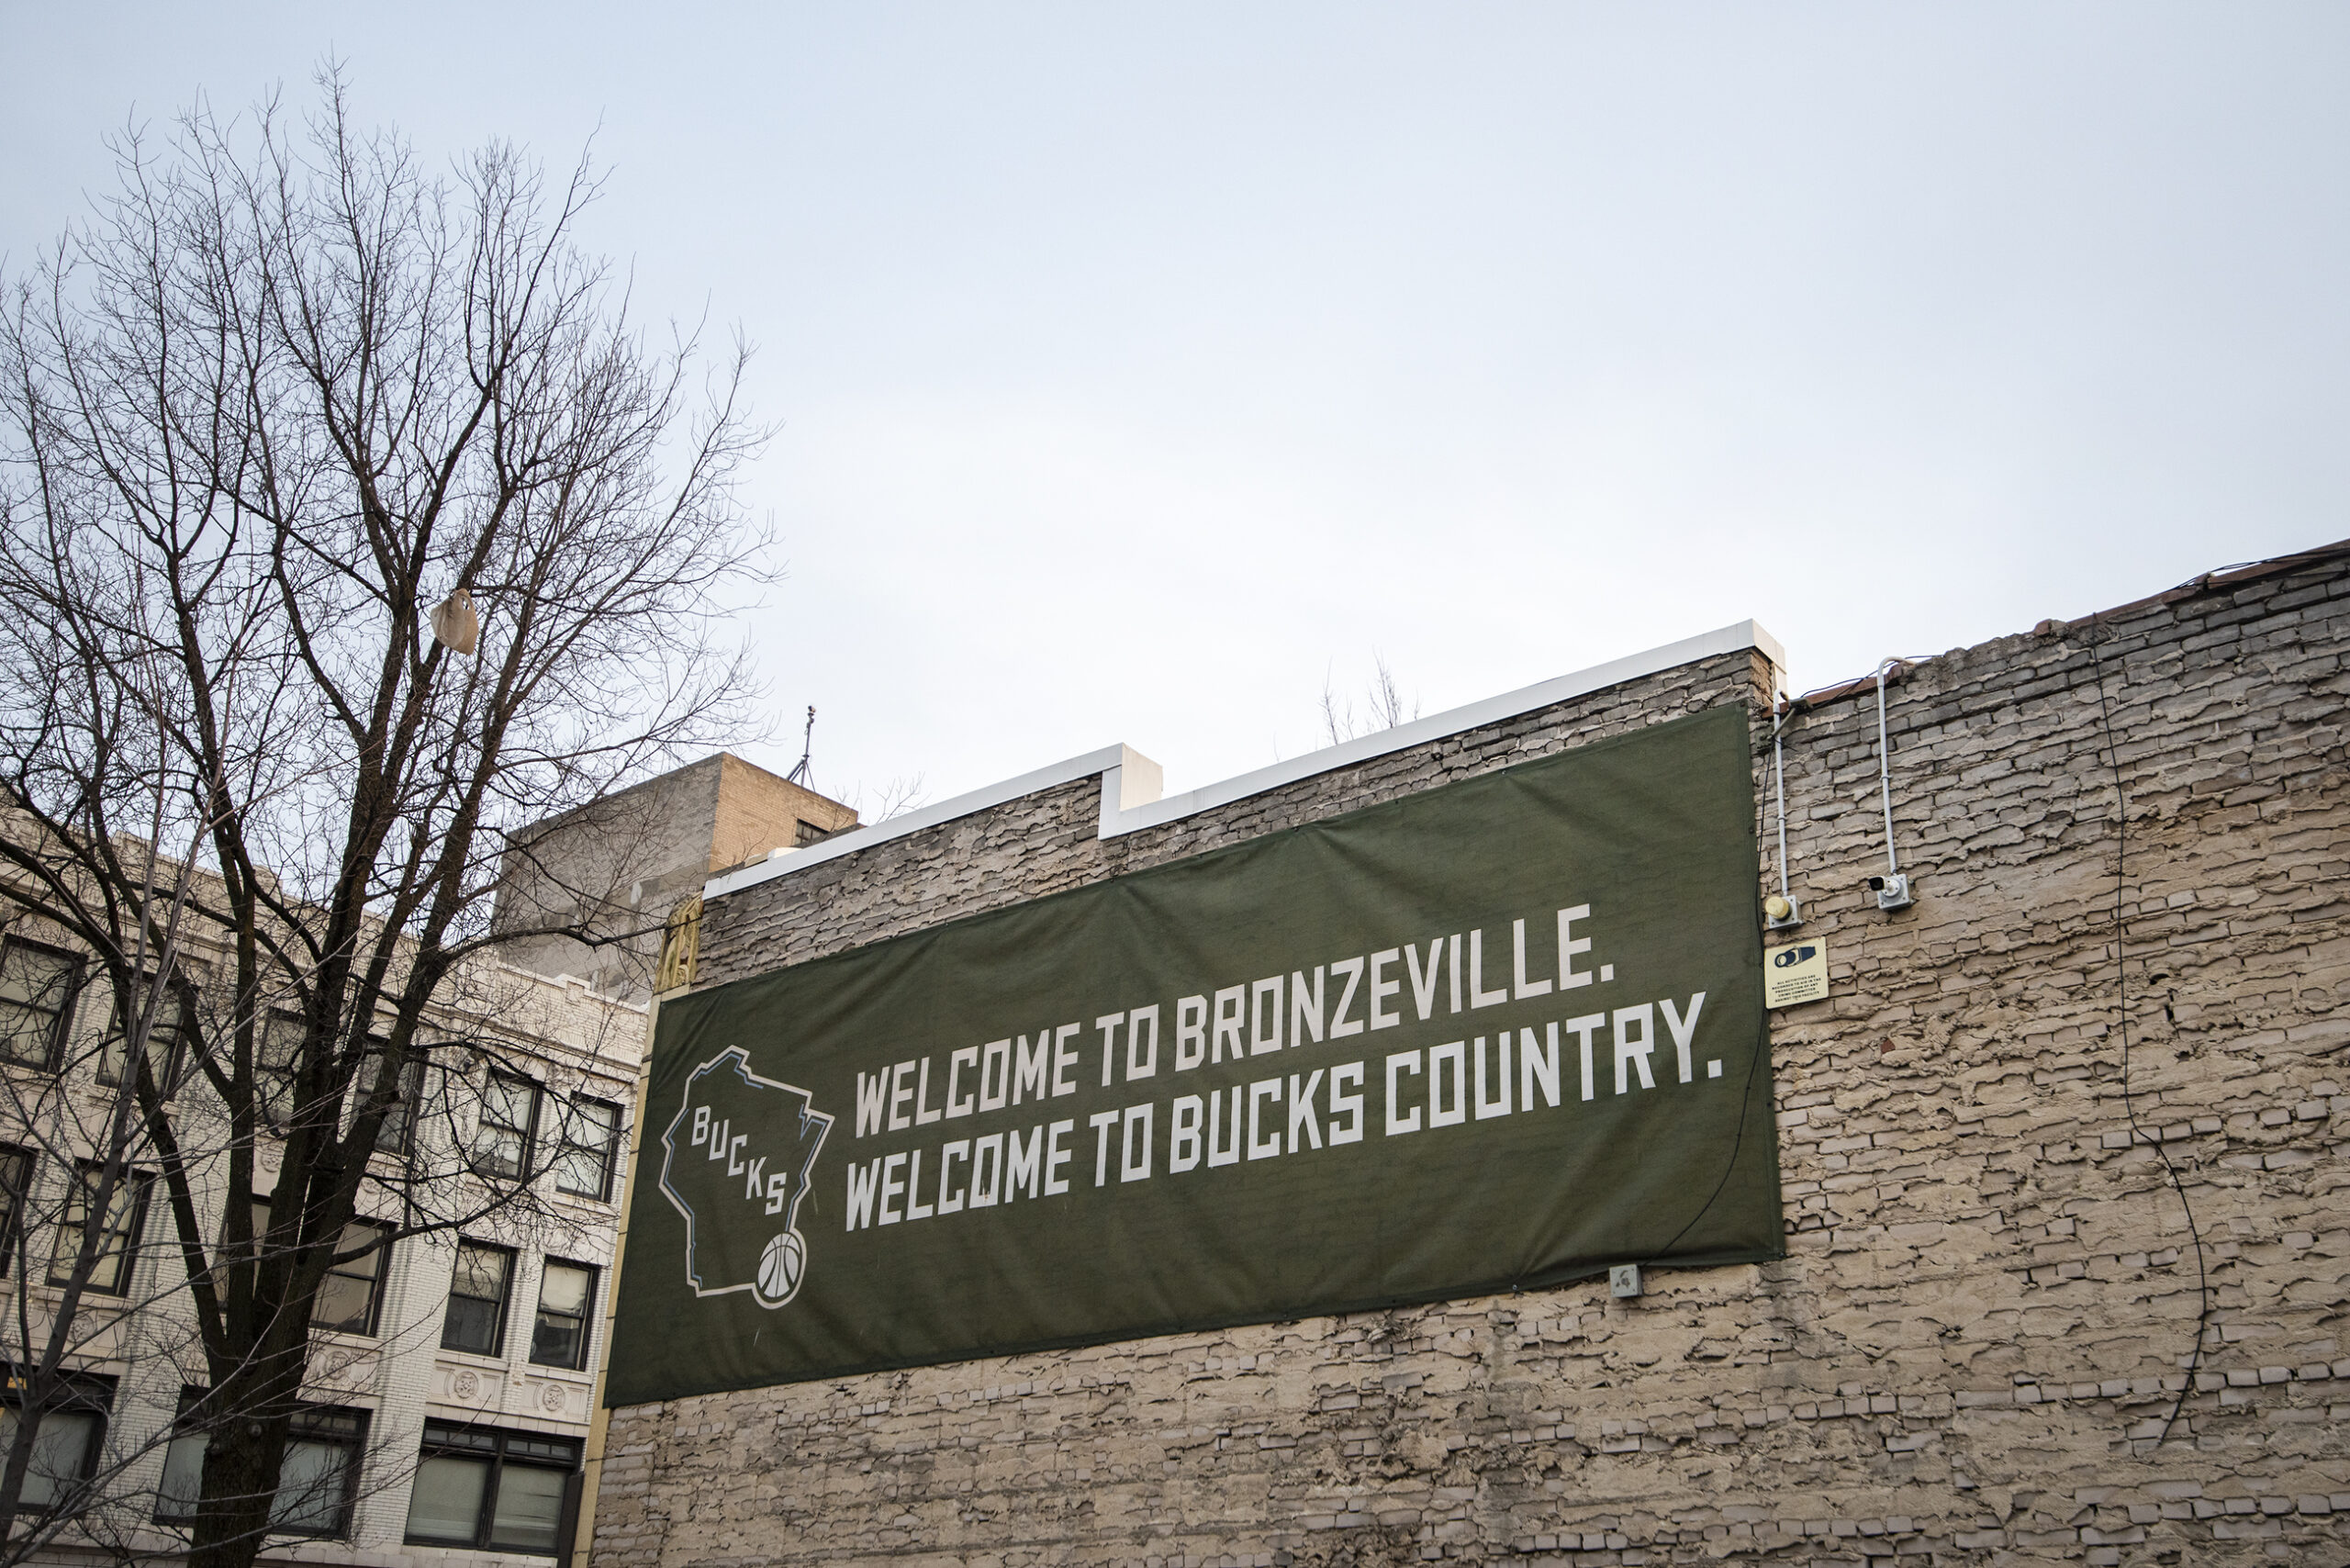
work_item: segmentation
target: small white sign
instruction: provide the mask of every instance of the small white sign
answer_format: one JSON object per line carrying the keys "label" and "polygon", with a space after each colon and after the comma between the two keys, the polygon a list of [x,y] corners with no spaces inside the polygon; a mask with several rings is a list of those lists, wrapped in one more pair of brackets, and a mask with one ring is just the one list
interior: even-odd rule
{"label": "small white sign", "polygon": [[1821,1000],[1829,994],[1828,961],[1824,939],[1813,938],[1764,949],[1766,1009],[1777,1009]]}

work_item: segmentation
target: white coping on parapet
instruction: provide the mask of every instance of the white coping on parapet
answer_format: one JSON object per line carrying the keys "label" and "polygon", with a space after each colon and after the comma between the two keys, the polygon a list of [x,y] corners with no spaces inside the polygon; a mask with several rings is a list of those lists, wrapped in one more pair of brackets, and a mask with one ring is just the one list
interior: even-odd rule
{"label": "white coping on parapet", "polygon": [[1176,796],[1161,799],[1161,766],[1122,744],[1105,747],[870,825],[849,829],[779,859],[757,862],[708,879],[702,891],[706,898],[722,896],[1077,779],[1098,776],[1103,779],[1098,837],[1105,839],[1181,819],[1311,777],[1479,727],[1679,666],[1748,648],[1762,651],[1780,671],[1785,668],[1785,650],[1766,631],[1750,620],[1305,754]]}

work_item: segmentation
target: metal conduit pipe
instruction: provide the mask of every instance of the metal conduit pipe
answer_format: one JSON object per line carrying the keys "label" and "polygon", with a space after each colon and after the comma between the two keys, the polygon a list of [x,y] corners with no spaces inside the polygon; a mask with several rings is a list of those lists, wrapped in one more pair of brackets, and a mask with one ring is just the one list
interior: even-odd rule
{"label": "metal conduit pipe", "polygon": [[1881,797],[1888,865],[1886,876],[1868,879],[1880,910],[1892,911],[1906,908],[1914,902],[1907,877],[1900,872],[1896,847],[1890,794],[1889,745],[1887,728],[1886,688],[1889,670],[1906,666],[1908,661],[1896,658],[1884,661],[1875,670],[1875,678],[1879,738]]}
{"label": "metal conduit pipe", "polygon": [[1801,924],[1800,907],[1791,894],[1788,878],[1788,859],[1782,732],[1787,718],[1793,713],[1793,702],[1782,697],[1774,723],[1774,778],[1776,818],[1777,868],[1779,890],[1775,899],[1765,901],[1765,923],[1768,929],[1785,929]]}
{"label": "metal conduit pipe", "polygon": [[1886,675],[1895,661],[1887,661],[1879,666],[1875,673],[1875,686],[1880,752],[1881,797],[1885,826],[1889,874],[1897,874],[1899,870],[1895,843],[1890,799],[1889,757],[1886,712]]}

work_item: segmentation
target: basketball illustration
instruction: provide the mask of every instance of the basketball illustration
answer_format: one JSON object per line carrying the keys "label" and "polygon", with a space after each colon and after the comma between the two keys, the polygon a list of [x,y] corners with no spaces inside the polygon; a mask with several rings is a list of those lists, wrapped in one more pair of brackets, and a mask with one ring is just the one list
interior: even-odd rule
{"label": "basketball illustration", "polygon": [[767,1305],[778,1305],[794,1295],[801,1279],[804,1266],[804,1246],[797,1232],[786,1231],[772,1237],[763,1250],[757,1276],[757,1293]]}

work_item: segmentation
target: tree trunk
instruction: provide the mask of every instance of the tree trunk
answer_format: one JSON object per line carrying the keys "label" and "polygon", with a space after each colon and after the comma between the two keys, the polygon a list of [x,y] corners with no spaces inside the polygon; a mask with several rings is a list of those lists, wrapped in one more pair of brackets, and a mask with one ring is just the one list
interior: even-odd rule
{"label": "tree trunk", "polygon": [[18,1406],[17,1429],[6,1458],[5,1469],[0,1471],[0,1543],[5,1543],[13,1536],[22,1489],[29,1472],[29,1462],[39,1432],[41,1411],[28,1397]]}
{"label": "tree trunk", "polygon": [[191,1568],[250,1568],[262,1547],[279,1478],[288,1418],[282,1415],[268,1419],[236,1417],[211,1433],[203,1468],[202,1497],[188,1561]]}
{"label": "tree trunk", "polygon": [[308,1329],[288,1336],[272,1323],[262,1349],[214,1387],[207,1406],[221,1413],[210,1429],[203,1468],[201,1496],[188,1559],[189,1568],[250,1568],[263,1544],[279,1484],[287,1433],[299,1394],[308,1350]]}

